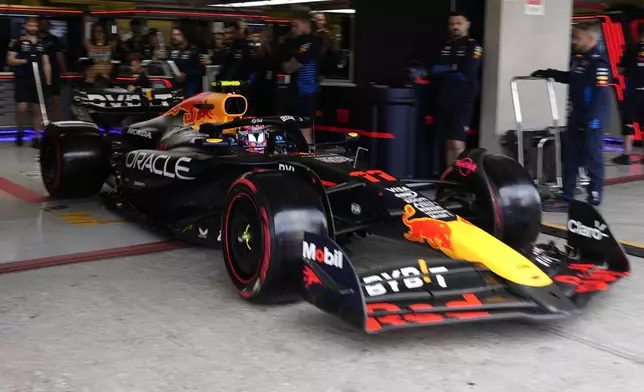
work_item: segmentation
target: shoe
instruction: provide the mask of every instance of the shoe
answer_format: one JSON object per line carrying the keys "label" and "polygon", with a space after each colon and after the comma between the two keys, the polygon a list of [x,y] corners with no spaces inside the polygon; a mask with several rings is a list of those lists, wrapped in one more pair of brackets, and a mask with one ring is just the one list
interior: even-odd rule
{"label": "shoe", "polygon": [[542,207],[543,211],[548,212],[561,212],[563,213],[568,212],[570,203],[569,201],[562,198],[556,198],[554,199],[543,202]]}
{"label": "shoe", "polygon": [[31,143],[31,147],[35,149],[40,149],[40,139],[36,138],[33,138]]}
{"label": "shoe", "polygon": [[15,142],[16,146],[20,146],[19,147],[23,145],[23,140],[24,132],[20,131],[19,131],[16,136],[16,138]]}
{"label": "shoe", "polygon": [[624,154],[622,154],[612,159],[611,161],[616,164],[621,165],[631,165],[630,159],[630,155]]}
{"label": "shoe", "polygon": [[592,191],[589,195],[587,200],[589,204],[593,205],[594,206],[599,206],[601,203],[601,199],[598,192],[596,191]]}

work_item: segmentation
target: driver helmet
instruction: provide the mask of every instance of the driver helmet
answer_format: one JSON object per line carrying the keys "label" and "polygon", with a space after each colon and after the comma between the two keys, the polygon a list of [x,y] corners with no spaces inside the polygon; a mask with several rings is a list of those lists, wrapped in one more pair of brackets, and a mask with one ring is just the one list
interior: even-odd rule
{"label": "driver helmet", "polygon": [[250,152],[263,153],[267,146],[268,136],[268,130],[264,124],[255,124],[241,127],[237,134],[237,143]]}

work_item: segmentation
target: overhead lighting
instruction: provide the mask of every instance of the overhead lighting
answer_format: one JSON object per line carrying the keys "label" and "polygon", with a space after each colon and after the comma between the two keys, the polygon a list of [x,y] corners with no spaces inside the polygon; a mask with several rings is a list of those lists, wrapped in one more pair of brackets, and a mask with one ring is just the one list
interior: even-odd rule
{"label": "overhead lighting", "polygon": [[319,10],[311,11],[311,13],[331,13],[350,14],[355,14],[355,9],[331,9],[327,10]]}
{"label": "overhead lighting", "polygon": [[258,7],[265,6],[286,5],[308,3],[329,1],[333,0],[266,0],[264,1],[247,1],[234,3],[218,4],[212,4],[207,6],[216,7]]}

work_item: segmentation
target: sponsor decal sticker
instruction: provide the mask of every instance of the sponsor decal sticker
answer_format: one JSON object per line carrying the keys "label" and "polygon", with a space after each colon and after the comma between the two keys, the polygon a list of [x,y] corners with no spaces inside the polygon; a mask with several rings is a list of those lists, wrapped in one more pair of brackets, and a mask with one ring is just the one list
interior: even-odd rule
{"label": "sponsor decal sticker", "polygon": [[596,220],[594,223],[594,227],[590,227],[583,224],[582,222],[574,220],[569,220],[567,223],[567,227],[570,232],[589,239],[600,240],[604,238],[608,238],[608,234],[604,233],[608,226],[606,224],[602,224]]}
{"label": "sponsor decal sticker", "polygon": [[431,218],[442,220],[451,220],[455,219],[455,215],[432,201],[407,187],[394,187],[392,188],[387,188],[388,191],[394,194],[394,196],[403,200],[415,211],[419,211]]}
{"label": "sponsor decal sticker", "polygon": [[354,160],[351,158],[338,155],[330,155],[328,156],[314,156],[314,158],[320,161],[328,163],[338,164],[351,162]]}
{"label": "sponsor decal sticker", "polygon": [[420,259],[418,267],[412,266],[394,270],[390,273],[383,273],[363,277],[364,287],[367,295],[371,297],[400,292],[403,287],[409,290],[418,289],[432,283],[431,274],[435,277],[437,284],[442,288],[447,288],[446,280],[442,274],[448,271],[446,267],[442,266],[432,267],[428,268],[424,260]]}
{"label": "sponsor decal sticker", "polygon": [[162,176],[169,178],[177,178],[183,180],[193,180],[194,177],[189,176],[190,169],[186,164],[191,162],[192,158],[186,157],[182,157],[174,158],[169,155],[152,153],[143,151],[134,151],[127,154],[125,161],[125,165],[127,168],[150,172],[152,174]]}
{"label": "sponsor decal sticker", "polygon": [[470,157],[459,160],[456,161],[455,165],[458,169],[459,173],[464,177],[476,172],[477,170],[477,165],[473,162],[471,158],[468,158]]}
{"label": "sponsor decal sticker", "polygon": [[281,171],[289,171],[293,172],[295,171],[295,167],[294,166],[282,163],[279,163],[278,165],[278,169]]}
{"label": "sponsor decal sticker", "polygon": [[338,268],[343,268],[343,255],[341,251],[336,249],[332,251],[325,247],[321,249],[314,244],[303,240],[303,251],[302,255],[304,259],[309,260],[315,261],[319,263],[324,264]]}
{"label": "sponsor decal sticker", "polygon": [[151,139],[152,139],[152,135],[150,131],[141,130],[137,129],[130,129],[126,132],[129,134],[146,138]]}
{"label": "sponsor decal sticker", "polygon": [[303,281],[306,289],[313,285],[322,285],[322,283],[320,279],[310,266],[306,266],[304,267],[303,276]]}

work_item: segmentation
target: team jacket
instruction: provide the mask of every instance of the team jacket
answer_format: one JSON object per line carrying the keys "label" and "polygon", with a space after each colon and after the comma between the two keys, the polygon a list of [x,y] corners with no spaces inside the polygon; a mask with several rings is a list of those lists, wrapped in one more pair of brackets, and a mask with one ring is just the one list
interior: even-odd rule
{"label": "team jacket", "polygon": [[32,62],[37,62],[41,73],[43,69],[42,64],[42,59],[44,55],[47,55],[47,48],[41,40],[34,44],[26,36],[22,36],[18,39],[12,39],[8,46],[8,52],[16,52],[16,59],[27,59],[29,62],[20,66],[12,67],[16,77],[27,76],[31,76],[33,73]]}
{"label": "team jacket", "polygon": [[629,92],[636,91],[644,91],[644,42],[641,42],[630,47],[624,55],[621,66],[625,69],[625,76],[627,80],[628,88]]}
{"label": "team jacket", "polygon": [[610,66],[596,47],[584,54],[576,56],[573,60],[570,71],[552,71],[551,75],[557,82],[569,84],[569,115],[568,124],[569,128],[596,129],[605,129],[609,126],[610,116],[610,105],[611,91],[609,86],[610,80]]}
{"label": "team jacket", "polygon": [[292,81],[293,85],[297,90],[298,95],[302,96],[317,93],[319,86],[318,76],[319,77],[318,61],[320,54],[320,45],[317,39],[312,35],[306,35],[298,38],[297,43],[298,45],[293,57],[302,65],[295,73]]}
{"label": "team jacket", "polygon": [[245,38],[236,40],[232,43],[222,62],[220,72],[220,80],[230,80],[249,81],[251,74],[252,60],[251,45],[250,41]]}
{"label": "team jacket", "polygon": [[437,64],[433,66],[430,73],[433,78],[438,84],[438,98],[439,102],[444,104],[463,103],[470,103],[474,101],[479,91],[479,72],[482,54],[482,48],[474,39],[467,37],[452,38],[446,41]]}
{"label": "team jacket", "polygon": [[199,51],[197,47],[193,45],[188,45],[185,49],[174,48],[170,51],[169,60],[173,60],[180,71],[186,75],[186,79],[194,80],[201,75],[201,69],[202,67],[200,62]]}

